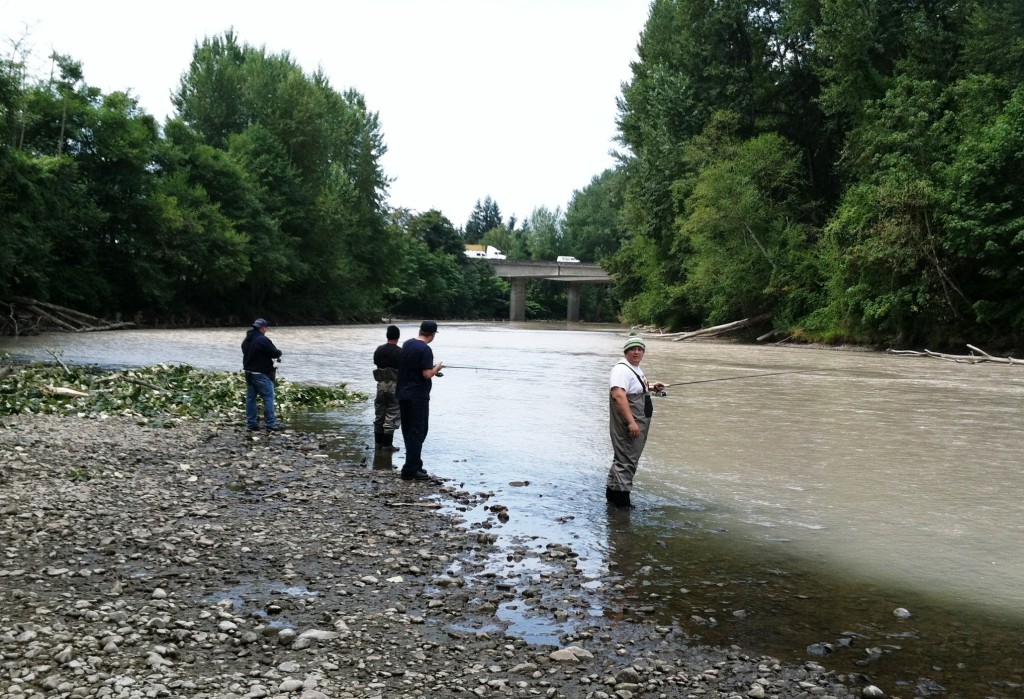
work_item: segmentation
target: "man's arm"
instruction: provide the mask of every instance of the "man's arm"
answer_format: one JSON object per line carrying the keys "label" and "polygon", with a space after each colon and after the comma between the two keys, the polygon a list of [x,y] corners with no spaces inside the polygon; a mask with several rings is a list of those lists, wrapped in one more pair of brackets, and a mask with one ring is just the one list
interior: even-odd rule
{"label": "man's arm", "polygon": [[631,437],[636,438],[640,436],[640,429],[633,416],[626,392],[622,387],[615,386],[610,389],[612,398],[616,409],[620,415],[627,423],[629,431]]}
{"label": "man's arm", "polygon": [[282,356],[282,352],[277,348],[270,339],[265,336],[262,338],[265,342],[266,347],[265,348],[270,357],[274,359],[280,358]]}

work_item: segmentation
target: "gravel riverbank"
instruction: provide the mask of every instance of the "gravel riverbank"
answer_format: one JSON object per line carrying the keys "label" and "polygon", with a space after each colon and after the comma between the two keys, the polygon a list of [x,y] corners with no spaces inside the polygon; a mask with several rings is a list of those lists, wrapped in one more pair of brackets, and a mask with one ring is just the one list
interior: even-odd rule
{"label": "gravel riverbank", "polygon": [[[508,557],[540,556],[545,574],[500,577],[485,567],[504,514],[496,502],[487,521],[473,524],[437,512],[440,500],[464,511],[489,502],[489,494],[463,492],[456,483],[403,483],[395,473],[332,457],[319,435],[296,432],[253,436],[241,429],[194,422],[153,429],[126,417],[101,420],[42,416],[0,418],[0,654],[0,695],[7,697],[139,697],[361,699],[400,697],[731,697],[823,697],[882,696],[881,692],[812,663],[795,666],[729,649],[691,646],[682,628],[610,619],[588,613],[603,587],[584,586],[570,545],[550,545],[543,553],[510,549]],[[510,635],[497,610],[511,605],[521,613],[555,621],[574,620],[558,645],[535,645]]]}

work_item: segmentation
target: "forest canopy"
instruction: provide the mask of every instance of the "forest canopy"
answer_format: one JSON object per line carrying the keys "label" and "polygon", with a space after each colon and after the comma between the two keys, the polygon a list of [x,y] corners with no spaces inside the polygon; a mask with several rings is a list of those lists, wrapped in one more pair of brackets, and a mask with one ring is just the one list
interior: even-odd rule
{"label": "forest canopy", "polygon": [[1024,5],[1010,0],[894,2],[890,0],[656,0],[638,46],[639,57],[620,101],[620,139],[632,155],[623,163],[625,243],[605,264],[617,274],[626,320],[678,328],[770,313],[776,328],[810,339],[896,345],[956,345],[972,338],[1007,347],[1024,347],[1024,296],[1020,292],[1024,262],[1024,82]]}
{"label": "forest canopy", "polygon": [[[1024,68],[1024,5],[1010,0],[902,2],[866,0],[654,0],[618,104],[618,164],[576,191],[564,210],[539,207],[523,221],[503,217],[497,202],[485,195],[462,226],[438,211],[416,212],[388,204],[388,176],[379,164],[387,145],[377,117],[356,90],[336,90],[322,72],[305,73],[290,57],[247,45],[230,32],[198,42],[173,97],[175,113],[161,126],[126,93],[104,93],[86,82],[83,67],[70,56],[53,55],[53,75],[35,80],[15,54],[0,62],[0,260],[0,299],[22,295],[107,317],[217,324],[269,314],[284,322],[342,322],[400,315],[469,318],[507,318],[509,284],[461,252],[467,243],[493,245],[513,259],[551,259],[560,254],[600,263],[614,276],[613,288],[585,288],[583,317],[681,330],[763,315],[778,332],[808,340],[908,346],[962,346],[964,340],[1007,349],[1024,347]],[[528,317],[564,318],[564,289],[551,282],[530,282]]]}

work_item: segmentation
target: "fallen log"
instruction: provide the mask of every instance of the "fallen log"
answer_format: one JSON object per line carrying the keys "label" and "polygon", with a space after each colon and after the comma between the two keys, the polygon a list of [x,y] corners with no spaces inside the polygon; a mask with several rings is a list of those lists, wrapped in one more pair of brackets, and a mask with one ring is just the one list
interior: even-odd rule
{"label": "fallen log", "polygon": [[936,352],[926,349],[922,351],[887,349],[886,353],[902,356],[916,356],[940,359],[957,363],[979,364],[988,362],[1001,363],[1012,365],[1024,365],[1024,360],[1016,359],[1009,357],[1000,357],[994,356],[972,345],[966,344],[971,353],[967,355],[958,355]]}
{"label": "fallen log", "polygon": [[42,310],[33,304],[24,306],[25,309],[39,318],[45,320],[66,330],[73,332],[78,332],[80,329],[53,315]]}
{"label": "fallen log", "polygon": [[[781,335],[785,335],[785,331],[774,329],[768,332],[757,337],[756,340],[758,342],[763,342]],[[779,342],[783,342],[791,336],[787,336]]]}
{"label": "fallen log", "polygon": [[686,340],[699,337],[712,337],[736,330],[742,329],[770,319],[772,314],[766,313],[757,316],[697,330],[675,333],[670,333],[659,336],[670,339],[674,342]]}
{"label": "fallen log", "polygon": [[135,384],[157,391],[163,391],[164,389],[154,384],[140,380],[122,376],[120,375],[115,375],[96,380],[96,383],[105,383],[119,381]]}
{"label": "fallen log", "polygon": [[443,506],[439,503],[433,502],[385,502],[385,505],[389,507],[412,507],[434,509],[439,509]]}
{"label": "fallen log", "polygon": [[58,397],[70,397],[74,398],[81,397],[89,397],[91,394],[71,388],[47,385],[42,386],[43,392],[48,395]]}
{"label": "fallen log", "polygon": [[38,331],[42,325],[47,325],[69,332],[90,332],[135,327],[134,323],[103,319],[69,308],[31,298],[16,296],[1,304],[8,309],[14,335],[18,335],[21,331],[19,319],[32,331]]}

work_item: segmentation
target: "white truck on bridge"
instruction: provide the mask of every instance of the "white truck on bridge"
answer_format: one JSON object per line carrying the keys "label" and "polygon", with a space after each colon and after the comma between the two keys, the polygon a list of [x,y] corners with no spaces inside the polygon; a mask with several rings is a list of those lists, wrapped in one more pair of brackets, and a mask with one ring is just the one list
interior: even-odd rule
{"label": "white truck on bridge", "polygon": [[489,245],[465,244],[464,256],[475,259],[487,259],[504,260],[508,258],[504,255],[501,250]]}

